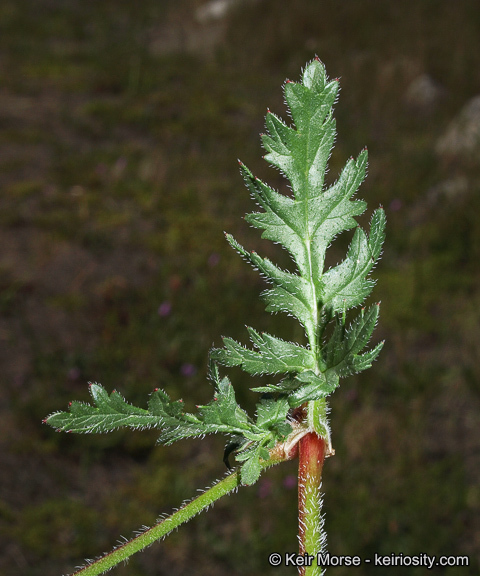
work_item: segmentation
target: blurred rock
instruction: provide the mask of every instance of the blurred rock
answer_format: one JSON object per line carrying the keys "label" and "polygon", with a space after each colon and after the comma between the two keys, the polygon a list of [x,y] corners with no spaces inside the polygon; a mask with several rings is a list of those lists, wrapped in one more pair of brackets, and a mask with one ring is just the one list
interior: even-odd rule
{"label": "blurred rock", "polygon": [[427,193],[427,198],[431,206],[439,202],[442,198],[446,200],[455,200],[467,193],[470,187],[468,179],[463,176],[459,176],[441,182],[430,188]]}
{"label": "blurred rock", "polygon": [[237,4],[242,0],[211,0],[197,9],[195,13],[196,18],[199,22],[204,23],[214,20],[218,20],[224,18],[227,14],[229,10],[233,5]]}
{"label": "blurred rock", "polygon": [[151,30],[150,50],[154,56],[176,53],[192,53],[198,56],[211,57],[214,53],[216,48],[224,41],[229,15],[232,9],[249,3],[260,2],[260,0],[211,0],[204,3],[195,9],[188,5],[176,12],[159,27]]}
{"label": "blurred rock", "polygon": [[447,128],[445,132],[438,140],[435,147],[436,152],[443,160],[457,160],[469,163],[473,161],[478,162],[480,159],[480,95],[469,100],[456,117]]}
{"label": "blurred rock", "polygon": [[413,80],[409,86],[405,95],[405,101],[410,108],[423,113],[432,111],[435,107],[440,99],[444,91],[428,74],[422,74]]}

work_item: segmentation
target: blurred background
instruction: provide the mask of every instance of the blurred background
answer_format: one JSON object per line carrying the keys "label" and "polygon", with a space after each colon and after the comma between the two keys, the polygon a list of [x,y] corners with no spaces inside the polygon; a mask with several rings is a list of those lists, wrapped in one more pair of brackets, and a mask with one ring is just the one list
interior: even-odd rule
{"label": "blurred background", "polygon": [[[118,538],[148,524],[224,474],[223,438],[181,442],[169,448],[155,446],[156,431],[87,436],[59,434],[41,423],[46,414],[66,408],[70,399],[89,400],[87,381],[97,381],[143,407],[153,387],[161,387],[191,408],[212,398],[206,372],[208,349],[225,334],[247,343],[245,324],[300,342],[304,332],[291,318],[266,314],[258,296],[266,284],[227,245],[222,231],[232,232],[241,243],[287,266],[286,253],[264,240],[241,219],[254,207],[239,175],[237,157],[268,183],[285,191],[281,176],[263,162],[260,139],[267,107],[287,119],[281,87],[285,79],[299,80],[301,67],[317,54],[342,87],[336,109],[338,135],[327,181],[333,182],[349,156],[369,147],[369,176],[357,195],[370,205],[362,226],[380,203],[386,208],[388,224],[384,255],[373,275],[379,280],[370,301],[383,301],[374,341],[387,340],[373,369],[344,381],[330,400],[335,456],[327,461],[324,470],[325,516],[331,554],[391,554],[470,555],[470,567],[433,568],[428,574],[476,576],[480,568],[480,371],[477,357],[480,340],[480,5],[477,0],[384,2],[380,0],[211,0],[2,0],[0,12],[0,575],[59,575],[111,548]],[[296,552],[296,463],[288,463],[266,472],[258,484],[224,500],[165,540],[114,571],[118,576],[291,574],[293,570],[268,567],[268,552]],[[239,401],[252,413],[256,396],[247,389],[260,383],[231,369]],[[346,232],[331,245],[330,265],[342,259],[352,235]],[[330,569],[338,576],[372,574],[372,567]],[[427,575],[425,568],[397,568],[395,575]]]}

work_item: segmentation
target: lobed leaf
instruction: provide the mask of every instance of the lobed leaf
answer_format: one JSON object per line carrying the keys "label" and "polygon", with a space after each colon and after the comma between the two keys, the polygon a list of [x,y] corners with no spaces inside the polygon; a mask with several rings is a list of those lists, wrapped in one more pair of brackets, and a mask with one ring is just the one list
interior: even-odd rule
{"label": "lobed leaf", "polygon": [[263,398],[257,405],[257,416],[256,425],[260,428],[268,430],[285,421],[290,407],[286,397],[280,397],[279,399],[269,398]]}
{"label": "lobed leaf", "polygon": [[374,214],[372,220],[370,238],[367,239],[365,232],[360,227],[356,229],[345,260],[335,267],[327,271],[323,276],[321,284],[321,303],[329,310],[332,315],[345,308],[350,308],[361,304],[370,293],[375,284],[374,280],[368,278],[368,275],[374,266],[380,254],[384,236],[385,215],[383,209],[377,209]]}
{"label": "lobed leaf", "polygon": [[155,427],[161,427],[161,418],[150,412],[127,403],[120,393],[115,390],[109,395],[100,384],[90,383],[89,390],[94,402],[95,406],[76,401],[69,404],[70,412],[56,412],[43,421],[59,431],[63,431],[80,433],[109,432],[122,427],[130,427],[136,429],[143,429]]}
{"label": "lobed leaf", "polygon": [[311,351],[296,344],[282,340],[266,333],[259,334],[252,327],[247,327],[252,341],[258,351],[247,349],[231,338],[223,338],[225,349],[212,349],[211,354],[212,359],[221,363],[226,366],[241,366],[243,370],[251,374],[270,374],[294,372],[302,371],[305,367],[311,368],[315,367],[315,359]]}
{"label": "lobed leaf", "polygon": [[337,322],[332,335],[328,342],[324,347],[322,352],[327,369],[327,373],[332,371],[337,373],[341,377],[345,377],[359,372],[369,368],[383,346],[383,342],[380,343],[372,350],[360,355],[358,354],[368,343],[375,328],[379,313],[379,304],[371,306],[366,312],[363,308],[361,312],[351,324],[347,331],[341,322]]}
{"label": "lobed leaf", "polygon": [[[293,197],[281,194],[253,175],[247,167],[239,163],[248,191],[264,211],[246,214],[247,222],[263,231],[261,236],[285,247],[297,266],[297,274],[281,270],[267,258],[246,250],[230,235],[226,235],[229,242],[272,286],[262,293],[267,312],[284,312],[296,318],[305,327],[310,348],[304,348],[267,334],[259,334],[248,327],[254,350],[249,349],[229,338],[223,338],[224,349],[213,349],[212,358],[227,366],[239,366],[249,374],[291,374],[279,383],[251,388],[255,391],[274,393],[286,398],[292,408],[304,402],[324,398],[338,386],[339,378],[367,368],[379,353],[382,344],[363,354],[359,354],[369,340],[378,316],[378,307],[371,308],[355,320],[347,331],[344,326],[346,310],[363,303],[375,284],[369,275],[380,255],[384,238],[385,216],[383,209],[376,210],[372,217],[369,237],[358,225],[355,218],[366,210],[365,201],[352,199],[366,176],[368,152],[364,149],[356,159],[350,158],[334,184],[328,188],[324,188],[324,178],[336,131],[332,110],[338,91],[338,81],[328,81],[323,65],[317,58],[305,67],[301,83],[287,81],[284,87],[286,101],[295,125],[289,126],[269,110],[266,116],[267,133],[261,136],[268,162],[281,170],[290,181]],[[325,253],[328,246],[339,233],[356,227],[345,260],[329,270],[324,272]],[[329,342],[321,346],[320,339],[328,322],[336,316],[337,322]],[[337,320],[341,312],[343,317],[342,323]]]}
{"label": "lobed leaf", "polygon": [[331,370],[317,374],[311,371],[306,371],[297,375],[296,379],[303,384],[288,395],[288,402],[292,408],[299,406],[306,402],[313,400],[319,400],[329,395],[338,387],[339,381],[339,377],[335,370]]}

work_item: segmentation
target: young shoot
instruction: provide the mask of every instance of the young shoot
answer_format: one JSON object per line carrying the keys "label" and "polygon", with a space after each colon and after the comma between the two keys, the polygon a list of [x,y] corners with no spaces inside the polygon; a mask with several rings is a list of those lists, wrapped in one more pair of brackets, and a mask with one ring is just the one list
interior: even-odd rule
{"label": "young shoot", "polygon": [[[240,169],[249,192],[262,211],[246,214],[247,223],[263,231],[261,237],[283,245],[295,263],[295,272],[285,271],[254,251],[247,250],[227,233],[226,238],[230,245],[262,275],[270,286],[261,294],[269,313],[285,312],[304,327],[308,344],[304,346],[249,327],[248,334],[253,347],[246,346],[228,337],[223,337],[223,347],[211,349],[209,359],[209,378],[213,388],[213,399],[192,413],[186,412],[182,401],[173,399],[160,388],[154,388],[146,409],[129,404],[118,391],[108,392],[99,384],[89,384],[93,404],[71,401],[68,412],[53,413],[43,421],[59,431],[82,433],[105,433],[124,427],[141,430],[152,427],[159,430],[158,444],[170,445],[182,439],[203,437],[207,434],[223,434],[228,438],[223,460],[230,466],[229,459],[235,466],[226,476],[193,500],[184,504],[175,512],[98,559],[88,563],[74,574],[95,576],[104,572],[165,535],[238,487],[253,485],[269,466],[299,457],[299,554],[313,561],[298,564],[299,575],[320,576],[324,568],[316,560],[324,548],[326,539],[321,512],[322,497],[320,490],[324,458],[334,454],[328,418],[328,398],[339,385],[340,379],[370,368],[383,346],[383,342],[365,351],[378,320],[379,303],[362,308],[375,283],[370,274],[380,256],[384,238],[385,214],[381,206],[372,213],[368,235],[355,221],[366,209],[366,202],[353,198],[366,175],[367,150],[349,159],[333,185],[325,186],[325,173],[336,135],[336,126],[333,111],[339,88],[338,79],[329,80],[322,62],[317,57],[305,66],[300,82],[285,81],[284,96],[294,123],[289,126],[269,109],[266,116],[266,133],[262,135],[266,161],[281,171],[290,184],[292,195],[287,197],[259,179],[241,162]],[[227,376],[220,373],[219,367],[237,366],[252,376],[269,375],[272,381],[265,385],[254,384],[251,389],[258,397],[254,419],[237,403],[234,387]],[[325,271],[325,252],[336,236],[354,228],[353,236],[344,260]],[[348,311],[358,307],[351,319]]]}

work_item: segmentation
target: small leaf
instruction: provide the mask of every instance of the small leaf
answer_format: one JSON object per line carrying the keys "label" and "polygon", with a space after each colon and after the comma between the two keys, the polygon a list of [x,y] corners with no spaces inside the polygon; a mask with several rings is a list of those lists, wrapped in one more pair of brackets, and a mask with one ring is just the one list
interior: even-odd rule
{"label": "small leaf", "polygon": [[121,427],[129,427],[137,429],[143,429],[162,426],[162,419],[146,410],[128,404],[118,392],[114,391],[109,395],[102,386],[93,383],[88,388],[96,406],[73,401],[70,406],[70,412],[58,412],[50,415],[45,422],[59,431],[66,431],[79,433],[108,432],[115,430]]}
{"label": "small leaf", "polygon": [[257,416],[256,425],[260,428],[268,430],[281,423],[285,422],[290,407],[286,397],[281,397],[277,399],[270,398],[268,399],[261,399],[257,406]]}
{"label": "small leaf", "polygon": [[258,453],[254,452],[250,458],[241,466],[241,483],[248,486],[252,485],[256,483],[260,475],[261,471],[261,466]]}
{"label": "small leaf", "polygon": [[384,344],[382,340],[375,348],[360,355],[356,355],[349,357],[347,361],[338,372],[341,377],[344,377],[359,373],[371,367],[373,362],[378,356]]}
{"label": "small leaf", "polygon": [[251,390],[255,392],[264,393],[275,393],[288,394],[294,390],[296,390],[301,384],[294,376],[289,376],[283,379],[277,384],[269,384],[265,386],[256,387],[252,387]]}
{"label": "small leaf", "polygon": [[269,458],[269,451],[260,443],[256,443],[245,448],[236,455],[236,460],[241,463],[240,477],[243,485],[251,485],[257,482],[262,469],[261,460],[267,461]]}
{"label": "small leaf", "polygon": [[99,432],[109,432],[123,426],[138,429],[157,428],[161,430],[159,442],[167,445],[182,439],[202,436],[206,434],[224,433],[232,436],[239,435],[251,441],[261,441],[265,435],[251,420],[247,414],[236,402],[233,389],[228,378],[215,382],[216,394],[214,398],[209,404],[199,407],[197,414],[185,413],[183,401],[172,401],[164,391],[157,389],[151,395],[147,410],[136,407],[126,402],[119,392],[114,391],[109,395],[103,387],[97,384],[90,385],[90,392],[94,401],[94,405],[74,401],[70,405],[70,412],[57,412],[48,417],[45,422],[58,430],[80,433]]}
{"label": "small leaf", "polygon": [[314,368],[315,360],[311,351],[296,344],[282,340],[266,333],[260,334],[248,326],[250,337],[258,352],[245,348],[230,338],[223,338],[225,349],[212,349],[211,354],[212,359],[226,366],[241,366],[243,370],[251,374],[269,374],[297,372],[305,368]]}
{"label": "small leaf", "polygon": [[378,355],[384,343],[380,343],[373,350],[361,355],[358,354],[368,343],[373,332],[378,318],[379,310],[379,305],[377,304],[370,307],[366,312],[363,309],[347,330],[344,330],[340,324],[337,324],[330,339],[323,349],[322,352],[326,366],[328,371],[335,371],[339,376],[343,377],[357,373],[370,367],[372,362]]}
{"label": "small leaf", "polygon": [[347,253],[347,258],[341,263],[324,274],[321,285],[322,290],[321,299],[322,304],[334,314],[345,307],[349,308],[361,304],[370,293],[376,281],[367,278],[380,254],[381,246],[383,239],[383,228],[385,224],[384,212],[379,208],[371,221],[373,226],[369,240],[361,228],[357,228]]}
{"label": "small leaf", "polygon": [[327,396],[333,392],[338,386],[339,378],[336,372],[332,370],[324,373],[316,374],[311,371],[304,372],[296,376],[296,379],[304,384],[291,393],[288,397],[289,404],[292,408],[297,407],[308,401],[318,400]]}
{"label": "small leaf", "polygon": [[371,233],[370,232],[369,246],[372,260],[376,261],[380,256],[383,243],[385,239],[385,235],[386,217],[383,209],[380,208],[375,210],[372,216],[370,227]]}
{"label": "small leaf", "polygon": [[204,406],[199,406],[198,418],[206,425],[219,425],[224,424],[238,429],[245,428],[250,428],[248,415],[237,404],[233,387],[227,378],[223,378],[219,384],[214,399]]}

